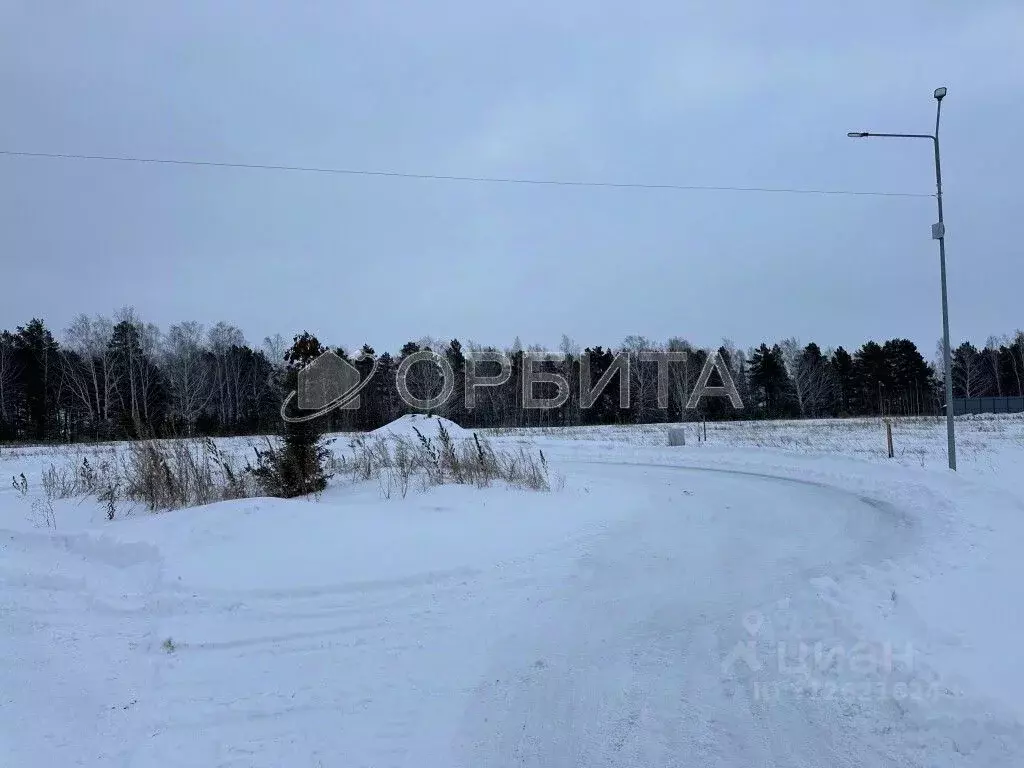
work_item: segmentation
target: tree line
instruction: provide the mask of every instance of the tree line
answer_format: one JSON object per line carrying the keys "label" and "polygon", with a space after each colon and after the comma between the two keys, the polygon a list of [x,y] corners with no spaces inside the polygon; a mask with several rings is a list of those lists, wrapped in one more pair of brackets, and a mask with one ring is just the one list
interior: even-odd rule
{"label": "tree line", "polygon": [[[506,349],[425,337],[379,355],[377,372],[362,394],[360,409],[335,411],[324,417],[325,430],[371,430],[413,410],[396,392],[395,375],[404,359],[425,349],[446,357],[458,383],[452,396],[434,411],[469,427],[556,426],[677,421],[689,419],[779,418],[941,414],[944,405],[944,372],[938,348],[931,362],[906,338],[867,342],[854,351],[788,339],[743,350],[726,340],[716,349],[697,348],[680,337],[659,343],[632,335],[616,346],[581,346],[564,336],[557,352],[516,342]],[[326,345],[305,330],[288,343],[278,334],[252,346],[238,328],[222,321],[209,328],[187,321],[163,330],[142,320],[133,308],[124,308],[113,317],[78,315],[57,339],[41,318],[0,334],[0,441],[57,441],[271,433],[281,430],[280,404],[294,382],[295,361],[310,361],[329,348],[367,374],[372,364],[357,354],[378,355],[369,344],[354,352]],[[989,339],[981,350],[966,341],[954,350],[951,371],[955,397],[1024,396],[1024,331]],[[538,410],[523,408],[524,361],[543,355],[543,367],[569,383],[568,397],[559,407]],[[734,410],[724,398],[704,398],[695,411],[684,408],[708,356],[717,351],[728,368],[745,407]],[[503,353],[511,362],[511,374],[503,385],[478,388],[470,408],[462,389],[468,357],[480,352]],[[443,382],[437,367],[419,362],[407,372],[409,390],[424,400],[439,393]],[[669,368],[667,408],[657,402],[659,370],[643,353],[653,351],[687,351],[687,361]],[[615,373],[590,407],[581,404],[581,376],[590,371],[589,390],[625,354],[630,366]],[[536,385],[536,396],[553,396],[556,388],[550,383]],[[620,386],[629,385],[629,406],[620,407]],[[485,363],[478,366],[477,375],[496,375]]]}

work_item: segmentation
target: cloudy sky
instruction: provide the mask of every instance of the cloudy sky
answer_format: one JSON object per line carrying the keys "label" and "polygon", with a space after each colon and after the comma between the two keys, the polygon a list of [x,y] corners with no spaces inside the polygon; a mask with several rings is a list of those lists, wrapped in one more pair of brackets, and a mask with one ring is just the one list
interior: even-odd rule
{"label": "cloudy sky", "polygon": [[926,141],[847,139],[849,130],[926,133],[934,127],[934,87],[948,85],[942,129],[952,334],[975,342],[1022,327],[1021,181],[1024,175],[1024,3],[1008,0],[608,2],[277,2],[73,3],[44,0],[0,0],[0,150],[168,158],[434,174],[664,184],[923,193],[923,198],[498,184],[0,156],[0,329],[42,316],[59,333],[76,312],[111,314],[125,304],[162,327],[186,319],[237,323],[251,340],[309,329],[328,343],[391,350],[422,334],[503,345],[515,338],[556,347],[563,332],[584,344],[617,344],[629,333],[715,345],[725,336],[741,347],[789,336],[852,348],[869,338],[910,337],[930,356],[941,333],[937,244],[929,238],[935,210],[931,146]]}

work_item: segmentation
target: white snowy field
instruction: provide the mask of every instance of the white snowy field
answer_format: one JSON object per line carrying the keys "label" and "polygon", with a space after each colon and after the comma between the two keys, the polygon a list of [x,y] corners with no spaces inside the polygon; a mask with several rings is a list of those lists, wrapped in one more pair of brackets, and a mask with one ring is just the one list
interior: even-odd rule
{"label": "white snowy field", "polygon": [[[508,428],[483,432],[507,436],[554,437],[565,439],[614,442],[642,446],[665,446],[669,427],[685,427],[688,443],[699,448],[698,430],[702,438],[706,427],[708,447],[776,449],[807,455],[838,455],[910,466],[942,468],[947,466],[945,417],[900,417],[892,419],[894,460],[888,459],[884,420],[875,418],[718,422],[697,423],[545,428]],[[998,415],[987,414],[956,417],[958,471],[1000,477],[1016,482],[1015,465],[1024,450],[1024,414]]]}
{"label": "white snowy field", "polygon": [[[1023,566],[1024,492],[1020,488],[1024,419],[1010,417],[960,420],[960,472],[945,470],[945,426],[928,420],[895,425],[896,459],[886,459],[884,435],[876,421],[708,425],[708,442],[668,448],[662,426],[510,433],[493,441],[539,449],[566,483],[548,492],[447,485],[384,498],[378,484],[335,482],[319,500],[247,499],[155,514],[138,511],[110,522],[95,498],[56,502],[50,526],[31,505],[54,449],[1,449],[0,469],[0,766],[410,766],[1024,766]],[[8,479],[23,472],[30,487],[25,496]],[[225,450],[243,450],[247,440],[229,440]],[[99,457],[118,446],[86,449]]]}

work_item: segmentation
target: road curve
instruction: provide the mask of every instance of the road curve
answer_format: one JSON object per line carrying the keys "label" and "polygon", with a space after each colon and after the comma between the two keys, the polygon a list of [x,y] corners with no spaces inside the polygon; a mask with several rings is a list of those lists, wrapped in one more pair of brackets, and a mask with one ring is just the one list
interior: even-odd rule
{"label": "road curve", "polygon": [[573,573],[490,644],[490,668],[465,704],[455,765],[468,766],[907,766],[1024,764],[1023,732],[1017,723],[979,721],[970,704],[953,698],[912,654],[885,656],[885,639],[853,625],[827,588],[862,568],[913,549],[915,528],[894,508],[822,485],[745,472],[609,462],[581,462],[575,467],[605,482],[635,482],[640,489],[635,517],[578,556]]}

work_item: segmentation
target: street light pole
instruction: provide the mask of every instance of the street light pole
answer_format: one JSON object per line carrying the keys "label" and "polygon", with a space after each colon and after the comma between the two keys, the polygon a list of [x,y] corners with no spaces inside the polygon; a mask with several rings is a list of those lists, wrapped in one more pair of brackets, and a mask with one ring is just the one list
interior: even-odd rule
{"label": "street light pole", "polygon": [[955,430],[953,408],[953,394],[950,339],[949,332],[945,246],[945,231],[943,213],[940,151],[939,144],[939,129],[942,99],[946,96],[948,90],[944,87],[935,89],[934,96],[937,102],[936,122],[934,134],[901,134],[858,132],[849,132],[848,137],[855,138],[880,137],[929,139],[933,142],[937,193],[938,221],[932,228],[932,237],[939,241],[942,310],[943,324],[943,351],[946,404],[947,444],[948,465],[951,470],[956,470]]}
{"label": "street light pole", "polygon": [[941,290],[943,325],[945,382],[947,431],[947,450],[950,470],[956,470],[956,457],[953,403],[953,391],[948,310],[945,241],[945,231],[943,215],[941,168],[939,140],[939,125],[942,99],[946,94],[946,88],[940,88],[935,91],[937,106],[935,131],[933,140],[937,193],[938,224],[936,233],[939,244],[940,258]]}

